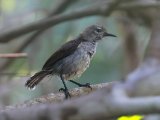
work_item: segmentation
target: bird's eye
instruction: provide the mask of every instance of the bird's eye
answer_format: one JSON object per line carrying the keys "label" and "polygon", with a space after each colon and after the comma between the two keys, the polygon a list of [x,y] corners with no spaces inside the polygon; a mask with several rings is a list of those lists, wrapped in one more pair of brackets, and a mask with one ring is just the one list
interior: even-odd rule
{"label": "bird's eye", "polygon": [[96,31],[97,33],[102,32],[102,28],[96,28]]}

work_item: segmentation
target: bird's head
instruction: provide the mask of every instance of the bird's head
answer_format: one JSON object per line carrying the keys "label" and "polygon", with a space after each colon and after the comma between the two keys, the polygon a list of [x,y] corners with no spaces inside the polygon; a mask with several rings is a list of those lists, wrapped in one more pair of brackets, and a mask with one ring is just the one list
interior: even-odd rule
{"label": "bird's head", "polygon": [[88,27],[83,31],[82,35],[84,39],[84,40],[91,41],[95,41],[95,42],[100,40],[105,37],[109,36],[113,37],[117,37],[114,35],[106,32],[108,31],[102,26],[96,25],[92,25]]}

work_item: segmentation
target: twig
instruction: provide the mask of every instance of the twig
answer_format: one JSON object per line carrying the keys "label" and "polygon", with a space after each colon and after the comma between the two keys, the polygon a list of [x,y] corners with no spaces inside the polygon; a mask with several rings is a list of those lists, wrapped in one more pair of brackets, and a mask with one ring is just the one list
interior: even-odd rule
{"label": "twig", "polygon": [[[14,61],[15,60],[11,60],[7,59],[4,64],[0,67],[0,72],[3,73],[3,71],[11,65]],[[19,53],[24,50],[25,47],[31,43],[31,40],[29,40],[25,41],[17,50],[16,49],[14,53]]]}
{"label": "twig", "polygon": [[28,56],[27,53],[9,53],[5,54],[0,54],[0,58],[23,58]]}

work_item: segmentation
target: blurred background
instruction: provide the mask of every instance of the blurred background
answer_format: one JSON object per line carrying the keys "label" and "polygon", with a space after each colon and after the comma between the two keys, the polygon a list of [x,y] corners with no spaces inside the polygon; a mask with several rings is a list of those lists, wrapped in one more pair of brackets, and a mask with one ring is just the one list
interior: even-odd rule
{"label": "blurred background", "polygon": [[[45,62],[51,54],[63,44],[67,41],[74,39],[78,35],[88,26],[94,24],[98,24],[102,25],[107,29],[109,33],[115,34],[118,38],[104,38],[104,40],[100,42],[98,46],[97,51],[89,67],[85,73],[77,80],[77,82],[84,83],[96,84],[106,82],[110,82],[116,80],[120,80],[124,78],[126,74],[132,71],[142,61],[145,51],[150,35],[150,30],[149,23],[145,17],[137,17],[133,11],[137,9],[133,7],[131,11],[125,9],[122,11],[117,10],[113,12],[109,15],[100,15],[86,16],[80,19],[68,21],[65,21],[60,24],[54,26],[38,35],[34,39],[30,38],[36,33],[32,32],[27,34],[16,38],[8,42],[0,42],[0,106],[15,104],[46,94],[53,92],[58,92],[59,88],[62,87],[62,83],[58,77],[52,77],[48,78],[39,84],[34,91],[27,90],[24,85],[26,80],[32,75],[36,72],[40,70]],[[4,33],[17,28],[21,26],[29,25],[30,23],[45,19],[55,10],[64,0],[0,0],[0,33]],[[71,2],[69,3],[66,2],[62,8],[66,8],[62,10],[57,14],[68,14],[90,8],[94,8],[94,6],[100,4],[100,2],[105,2],[105,4],[109,4],[113,2],[113,0],[67,0]],[[71,83],[67,83],[67,86],[70,88],[78,87]],[[122,4],[132,4],[133,0],[128,0]],[[99,5],[99,9],[103,6]],[[11,53],[17,53],[13,55]]]}

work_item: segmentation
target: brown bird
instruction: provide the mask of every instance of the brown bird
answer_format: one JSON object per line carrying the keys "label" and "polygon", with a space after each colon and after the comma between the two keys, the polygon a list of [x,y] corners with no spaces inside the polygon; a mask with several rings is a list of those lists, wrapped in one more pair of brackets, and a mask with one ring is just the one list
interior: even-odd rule
{"label": "brown bird", "polygon": [[64,87],[65,88],[60,88],[59,90],[64,92],[65,94],[65,98],[71,97],[70,96],[67,86],[66,85],[65,80],[68,80],[73,83],[81,87],[90,87],[90,85],[89,83],[83,84],[78,83],[74,81],[72,81],[76,78],[80,77],[83,72],[88,68],[91,60],[96,51],[97,43],[99,41],[104,37],[109,36],[116,37],[115,35],[107,33],[106,29],[102,26],[97,25],[93,25],[88,27],[77,37],[77,38],[66,43],[51,56],[46,62],[43,67],[41,71],[38,72],[34,75],[26,82],[25,86],[31,89],[35,87],[43,78],[49,75],[58,75],[61,79],[63,83]]}

